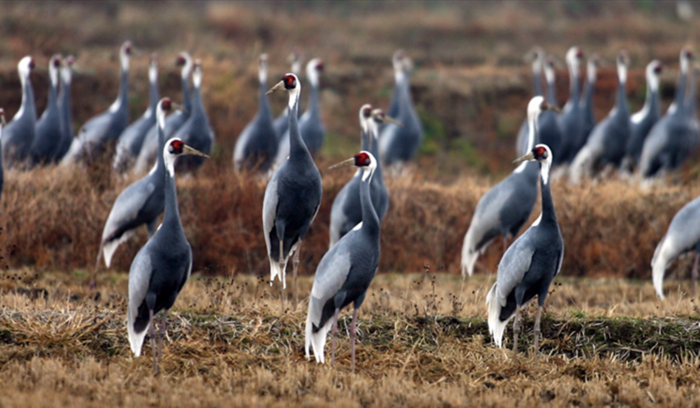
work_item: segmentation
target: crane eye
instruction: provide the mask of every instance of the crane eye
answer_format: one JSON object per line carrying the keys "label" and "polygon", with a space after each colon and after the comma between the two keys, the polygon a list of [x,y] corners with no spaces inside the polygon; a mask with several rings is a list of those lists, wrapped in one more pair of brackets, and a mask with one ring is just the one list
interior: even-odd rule
{"label": "crane eye", "polygon": [[537,160],[546,159],[547,159],[548,156],[547,149],[542,146],[538,146],[533,149],[533,151],[534,155]]}
{"label": "crane eye", "polygon": [[367,107],[363,109],[363,117],[368,118],[371,116],[371,108]]}
{"label": "crane eye", "polygon": [[173,154],[182,154],[184,144],[181,140],[177,139],[173,140],[170,144],[170,153]]}
{"label": "crane eye", "polygon": [[295,76],[291,75],[285,75],[283,78],[284,83],[286,89],[294,89],[296,86],[296,80]]}

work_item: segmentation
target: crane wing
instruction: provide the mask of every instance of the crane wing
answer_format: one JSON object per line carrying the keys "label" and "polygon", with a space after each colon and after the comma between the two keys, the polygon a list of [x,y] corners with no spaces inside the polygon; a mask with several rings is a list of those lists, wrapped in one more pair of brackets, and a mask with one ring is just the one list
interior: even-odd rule
{"label": "crane wing", "polygon": [[137,217],[139,212],[155,191],[156,186],[150,176],[148,176],[128,186],[116,199],[104,228],[102,238],[103,241],[111,239],[111,235],[115,233],[121,226]]}
{"label": "crane wing", "polygon": [[346,281],[351,268],[350,253],[346,245],[342,244],[348,240],[343,239],[328,251],[319,264],[316,273],[311,293],[309,316],[312,322],[318,325],[321,319],[323,307],[327,301],[336,295]]}
{"label": "crane wing", "polygon": [[530,243],[529,230],[511,245],[506,252],[500,262],[498,268],[497,280],[498,298],[501,306],[505,306],[507,296],[523,279],[526,273],[529,271],[533,256],[535,252],[535,247]]}
{"label": "crane wing", "polygon": [[262,213],[266,244],[269,254],[270,248],[270,240],[269,235],[275,224],[275,220],[279,198],[278,187],[278,172],[276,172],[268,184],[264,196],[263,209]]}

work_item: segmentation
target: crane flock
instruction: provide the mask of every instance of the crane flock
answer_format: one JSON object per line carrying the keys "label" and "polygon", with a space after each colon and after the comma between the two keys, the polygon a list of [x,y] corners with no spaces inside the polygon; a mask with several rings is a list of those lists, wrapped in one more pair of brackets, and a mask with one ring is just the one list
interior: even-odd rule
{"label": "crane flock", "polygon": [[[624,49],[616,57],[617,79],[616,103],[606,118],[596,123],[593,108],[593,96],[600,59],[573,45],[565,55],[570,87],[569,98],[561,111],[557,106],[554,60],[538,46],[530,53],[535,94],[527,106],[527,115],[516,137],[517,168],[480,198],[464,238],[461,259],[462,277],[473,276],[478,258],[499,235],[503,241],[504,253],[498,266],[497,278],[486,298],[489,329],[495,344],[502,348],[506,324],[513,319],[513,349],[517,352],[521,310],[537,295],[534,348],[538,350],[542,311],[551,283],[560,270],[564,256],[564,245],[550,183],[564,176],[571,184],[610,176],[618,169],[621,176],[648,185],[679,169],[700,144],[696,105],[696,71],[689,48],[680,52],[680,74],[673,103],[661,117],[660,92],[661,61],[653,60],[645,68],[647,91],[643,109],[632,115],[629,111],[626,91],[630,58]],[[50,84],[46,109],[38,120],[30,75],[36,64],[30,55],[17,63],[23,93],[21,107],[7,126],[1,109],[0,198],[4,179],[3,167],[23,169],[53,164],[83,166],[104,158],[112,144],[116,151],[110,163],[117,174],[150,172],[124,189],[116,199],[104,227],[90,285],[92,289],[102,258],[109,269],[115,250],[145,224],[149,239],[134,258],[129,273],[127,323],[128,339],[134,356],[139,357],[146,334],[150,334],[154,371],[158,373],[168,313],[192,272],[193,254],[179,215],[175,171],[195,172],[211,154],[216,138],[202,99],[203,64],[183,51],[174,61],[181,69],[182,109],[169,97],[160,98],[158,86],[158,57],[153,53],[148,64],[149,102],[143,115],[129,126],[129,62],[136,49],[128,40],[119,49],[121,81],[117,98],[107,111],[87,121],[73,136],[70,89],[75,58],[55,55],[48,60]],[[412,100],[410,83],[413,63],[403,50],[393,54],[394,92],[386,113],[365,103],[359,110],[361,152],[330,168],[357,167],[357,172],[338,193],[331,207],[329,249],[318,264],[309,298],[305,334],[305,357],[324,363],[327,334],[332,331],[332,362],[335,358],[338,318],[342,309],[353,303],[350,337],[353,372],[355,368],[355,341],[358,312],[379,266],[381,225],[389,210],[389,194],[382,172],[383,168],[397,175],[416,157],[425,131]],[[313,159],[320,154],[327,133],[321,118],[321,77],[325,64],[317,57],[306,63],[306,77],[310,86],[308,109],[301,115],[302,83],[299,78],[301,55],[295,51],[289,58],[293,70],[268,90],[268,56],[262,53],[258,60],[258,113],[239,135],[233,154],[234,171],[269,177],[262,204],[262,223],[270,269],[270,284],[280,279],[284,309],[287,263],[293,260],[293,311],[298,303],[297,279],[301,247],[322,205],[323,189],[321,173]],[[681,255],[695,250],[692,278],[695,295],[700,259],[700,198],[696,198],[676,214],[651,261],[654,289],[663,300],[663,275],[670,264]],[[288,105],[275,120],[267,99],[270,94],[286,90]],[[520,237],[518,233],[529,218],[537,200],[539,185],[542,213]],[[586,73],[583,85],[580,72],[585,61]],[[154,319],[162,311],[159,331]]]}

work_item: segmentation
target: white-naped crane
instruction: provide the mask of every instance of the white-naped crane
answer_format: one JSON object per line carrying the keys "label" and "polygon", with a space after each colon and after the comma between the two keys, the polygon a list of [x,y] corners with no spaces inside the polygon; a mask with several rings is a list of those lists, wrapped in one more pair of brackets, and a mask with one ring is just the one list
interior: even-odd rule
{"label": "white-naped crane", "polygon": [[660,299],[664,299],[663,286],[663,278],[668,267],[682,255],[695,251],[695,257],[691,273],[693,298],[697,292],[698,268],[700,260],[700,196],[687,204],[674,216],[665,235],[656,247],[651,263],[653,284],[657,295]]}
{"label": "white-naped crane", "polygon": [[35,134],[36,111],[34,94],[30,78],[31,71],[36,67],[34,61],[31,56],[26,56],[19,61],[18,66],[18,71],[22,88],[22,98],[21,107],[3,130],[2,151],[4,166],[8,168],[19,166],[27,160],[29,156],[30,150]]}
{"label": "white-naped crane", "polygon": [[[283,111],[274,121],[273,125],[275,129],[276,135],[279,141],[284,136],[288,129],[288,125],[289,121],[287,116],[289,111],[287,106]],[[298,51],[294,51],[288,56],[288,61],[291,65],[291,73],[292,73],[298,76],[300,75],[302,64],[302,56]]]}
{"label": "white-naped crane", "polygon": [[[155,233],[137,254],[132,263],[129,273],[127,323],[128,337],[131,349],[135,356],[139,358],[147,330],[150,335],[154,366],[154,372],[158,374],[162,351],[162,344],[166,332],[167,314],[192,272],[192,249],[186,237],[181,221],[178,207],[174,165],[177,158],[181,156],[192,155],[208,158],[205,154],[187,145],[180,139],[172,138],[165,145],[161,153],[166,171],[160,174],[164,179],[160,187],[164,189],[165,201],[165,214],[162,223]],[[162,320],[157,335],[154,317],[162,310]],[[164,127],[164,118],[161,114],[158,119],[160,128]]]}
{"label": "white-naped crane", "polygon": [[121,69],[121,81],[117,98],[109,108],[104,112],[88,120],[79,131],[68,152],[63,159],[62,163],[70,164],[79,162],[86,159],[91,160],[103,153],[107,143],[116,141],[129,124],[129,98],[128,94],[129,86],[129,60],[134,50],[131,41],[126,41],[121,45],[119,54]]}
{"label": "white-naped crane", "polygon": [[[535,46],[525,57],[526,59],[531,60],[531,64],[533,79],[533,97],[538,96],[543,96],[542,77],[546,56],[544,51],[540,46]],[[528,118],[526,117],[519,130],[516,142],[516,153],[519,157],[528,152],[532,148],[528,146],[529,136]]]}
{"label": "white-naped crane", "polygon": [[520,329],[520,312],[536,295],[538,299],[538,306],[534,329],[534,349],[537,354],[539,346],[541,315],[551,282],[561,269],[564,253],[564,244],[556,215],[549,182],[552,162],[552,152],[546,145],[538,144],[526,155],[516,159],[515,163],[526,161],[537,161],[540,165],[540,177],[542,214],[508,249],[503,256],[498,267],[497,279],[485,299],[488,306],[488,325],[495,344],[502,348],[503,335],[508,322],[514,317],[513,332],[513,350],[517,352],[518,340]]}
{"label": "white-naped crane", "polygon": [[[306,68],[307,78],[311,87],[309,102],[306,110],[302,116],[298,120],[300,133],[309,153],[313,156],[317,155],[320,151],[325,138],[325,129],[321,118],[320,109],[320,76],[324,69],[324,64],[322,60],[318,58],[314,58],[307,63]],[[281,137],[275,161],[275,165],[278,167],[285,161],[290,154],[289,146],[290,130],[289,128],[286,133]]]}
{"label": "white-naped crane", "polygon": [[618,84],[616,96],[616,103],[610,112],[593,130],[586,144],[578,152],[571,165],[569,175],[569,181],[574,184],[578,183],[585,177],[593,177],[601,170],[619,168],[625,155],[627,143],[631,132],[631,125],[629,109],[627,104],[626,87],[629,58],[625,50],[618,53],[617,62]]}
{"label": "white-naped crane", "polygon": [[[362,172],[358,171],[339,192],[335,198],[331,210],[329,248],[333,246],[337,241],[349,232],[362,221],[362,211],[359,191],[361,187]],[[379,126],[385,122],[394,121],[379,109],[373,111],[371,105],[366,104],[361,107],[359,115],[361,128],[361,142],[362,150],[376,154],[377,146],[376,136]],[[372,179],[371,190],[371,199],[381,223],[388,207],[388,193],[381,176],[379,163]]]}
{"label": "white-naped crane", "polygon": [[307,360],[312,350],[317,363],[325,363],[324,350],[328,332],[332,329],[332,363],[335,359],[338,316],[341,310],[352,303],[354,308],[350,331],[352,370],[355,371],[355,341],[358,312],[365,298],[367,290],[376,273],[380,258],[380,222],[370,196],[370,186],[372,177],[378,162],[370,152],[362,151],[351,158],[330,168],[356,166],[362,171],[362,178],[359,194],[361,199],[362,221],[350,232],[341,238],[324,256],[318,266],[311,292],[305,330],[306,335],[305,348]]}
{"label": "white-naped crane", "polygon": [[286,278],[285,271],[289,258],[293,255],[294,298],[292,306],[295,310],[297,301],[297,275],[301,245],[321,205],[322,193],[321,176],[299,131],[298,114],[301,84],[296,75],[287,73],[278,84],[269,90],[268,94],[283,89],[289,93],[289,132],[289,156],[274,173],[265,190],[262,215],[265,238],[271,273],[271,286],[276,277],[282,281],[282,300],[284,305],[284,291],[286,287]]}
{"label": "white-naped crane", "polygon": [[[505,179],[491,189],[479,200],[470,224],[463,241],[461,265],[463,279],[467,275],[472,276],[478,258],[499,235],[503,238],[503,251],[507,250],[509,238],[515,237],[530,215],[537,199],[538,163],[530,162],[523,162]],[[542,96],[536,96],[529,102],[527,111],[529,134],[528,138],[529,152],[535,146],[535,142],[538,138],[538,118],[543,111],[556,109],[545,101]]]}
{"label": "white-naped crane", "polygon": [[[118,247],[129,239],[136,233],[136,229],[143,225],[147,226],[149,238],[155,233],[158,218],[162,213],[165,207],[165,191],[163,187],[165,181],[166,163],[160,154],[156,164],[148,175],[130,185],[120,193],[113,205],[104,227],[94,272],[89,286],[94,289],[97,270],[103,256],[107,268],[110,267],[112,258]],[[156,115],[158,128],[157,135],[161,149],[165,146],[164,130],[166,114],[174,108],[175,103],[169,98],[164,98],[159,101],[156,110]]]}
{"label": "white-naped crane", "polygon": [[50,83],[47,105],[43,113],[36,123],[35,134],[30,150],[30,158],[33,165],[45,165],[54,163],[56,159],[62,140],[62,119],[58,104],[59,71],[61,66],[62,57],[59,55],[55,55],[50,58],[48,68]]}
{"label": "white-naped crane", "polygon": [[630,136],[627,144],[625,157],[621,166],[623,170],[632,173],[640,159],[645,140],[654,124],[660,119],[660,98],[659,91],[660,75],[663,69],[662,63],[656,59],[648,63],[645,73],[647,86],[645,103],[641,110],[631,116],[631,127]]}
{"label": "white-naped crane", "polygon": [[680,52],[680,73],[673,103],[669,107],[665,115],[655,123],[649,132],[643,146],[638,168],[638,174],[646,183],[659,176],[663,177],[667,172],[675,170],[681,165],[688,152],[678,147],[685,147],[679,141],[686,139],[685,135],[689,132],[687,111],[684,107],[686,102],[686,84],[687,78],[693,58],[693,53],[687,47]]}
{"label": "white-naped crane", "polygon": [[140,152],[147,134],[156,123],[156,108],[160,99],[158,87],[158,58],[156,53],[151,55],[148,69],[149,87],[149,103],[146,110],[140,118],[126,128],[119,138],[116,149],[116,153],[113,162],[113,169],[119,173],[124,173],[130,168]]}
{"label": "white-naped crane", "polygon": [[[179,53],[174,62],[175,66],[181,67],[181,71],[182,105],[182,109],[177,110],[167,117],[165,124],[164,131],[165,141],[173,136],[177,130],[181,128],[189,118],[192,110],[190,90],[189,83],[193,68],[193,61],[189,53],[185,52]],[[156,133],[158,125],[154,124],[145,137],[141,149],[134,165],[134,172],[137,174],[143,174],[156,162],[161,150]]]}
{"label": "white-naped crane", "polygon": [[569,99],[564,106],[561,113],[558,117],[558,122],[563,136],[559,149],[553,146],[549,146],[552,150],[553,154],[558,158],[558,162],[565,163],[571,162],[583,145],[583,132],[584,130],[583,113],[580,106],[580,66],[583,60],[584,54],[580,47],[574,45],[566,52],[566,62],[569,72],[570,92]]}
{"label": "white-naped crane", "polygon": [[259,93],[258,110],[254,118],[243,130],[236,141],[233,157],[235,171],[255,169],[261,172],[267,172],[274,161],[278,148],[278,137],[275,130],[272,113],[266,95],[267,89],[266,85],[268,68],[268,59],[267,54],[262,54],[259,59]]}

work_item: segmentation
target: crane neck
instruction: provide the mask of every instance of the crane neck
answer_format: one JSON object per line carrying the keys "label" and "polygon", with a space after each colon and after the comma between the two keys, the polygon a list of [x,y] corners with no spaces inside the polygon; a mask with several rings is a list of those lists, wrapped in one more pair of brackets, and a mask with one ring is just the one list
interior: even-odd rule
{"label": "crane neck", "polygon": [[307,110],[311,115],[320,115],[320,100],[319,93],[320,95],[318,80],[311,84],[311,91],[309,97],[309,104]]}
{"label": "crane neck", "polygon": [[[164,175],[165,179],[165,203],[163,223],[164,226],[173,227],[180,230],[183,230],[180,217],[177,199],[177,191],[175,177],[174,161],[178,157],[165,152],[165,148],[163,147],[161,156],[166,164],[167,170]],[[167,159],[163,158],[164,155]]]}
{"label": "crane neck", "polygon": [[580,89],[579,72],[579,68],[577,63],[569,63],[570,90],[570,99],[577,102],[580,97]]}
{"label": "crane neck", "polygon": [[551,163],[550,161],[540,162],[540,182],[541,188],[542,216],[541,222],[552,222],[557,225],[557,219],[550,187],[549,179]]}
{"label": "crane neck", "polygon": [[[266,95],[265,96],[267,88],[266,84],[261,75],[261,80],[259,86],[259,105],[258,114],[262,117],[268,118],[272,119],[272,114]],[[285,113],[287,111],[285,108]]]}
{"label": "crane neck", "polygon": [[697,103],[696,99],[697,89],[696,91],[697,83],[697,73],[695,69],[691,68],[690,76],[690,80],[688,84],[689,88],[686,95],[684,103],[686,112],[688,116],[692,117],[696,117],[696,109]]}
{"label": "crane neck", "polygon": [[290,160],[306,158],[312,161],[311,156],[305,143],[300,133],[298,120],[299,104],[299,98],[301,91],[300,83],[295,89],[291,90],[289,94],[290,98],[289,105],[290,114],[288,114],[290,150]]}
{"label": "crane neck", "polygon": [[369,236],[379,238],[380,226],[378,216],[371,199],[370,186],[375,170],[376,169],[366,168],[363,172],[360,189],[360,193],[362,216],[362,224],[361,231]]}
{"label": "crane neck", "polygon": [[547,90],[548,90],[546,99],[548,103],[552,104],[553,106],[557,106],[556,87],[556,80],[553,68],[548,68],[550,69],[545,70],[547,86]]}
{"label": "crane neck", "polygon": [[669,112],[672,113],[683,108],[684,101],[685,97],[685,92],[687,72],[682,63],[681,67],[682,67],[679,77],[673,103],[671,105],[669,108]]}
{"label": "crane neck", "polygon": [[160,99],[159,94],[157,74],[156,68],[152,67],[149,71],[149,106],[144,116],[149,117],[155,114],[156,108],[157,110],[157,105]]}
{"label": "crane neck", "polygon": [[543,95],[543,91],[541,77],[541,70],[536,69],[533,65],[533,82],[534,96],[541,96]]}
{"label": "crane neck", "polygon": [[628,113],[628,106],[626,94],[626,75],[620,75],[619,77],[617,93],[616,98],[616,108],[619,112]]}
{"label": "crane neck", "polygon": [[182,104],[188,115],[192,109],[192,105],[190,93],[189,80],[189,71],[186,75],[182,75],[181,79],[181,83],[183,95],[183,100]]}
{"label": "crane neck", "polygon": [[158,145],[158,151],[162,153],[157,155],[157,159],[154,171],[157,174],[161,174],[165,168],[164,154],[165,146],[165,138],[164,134],[165,122],[165,114],[162,112],[157,112],[157,126],[156,130]]}
{"label": "crane neck", "polygon": [[36,118],[35,103],[33,89],[30,78],[30,71],[25,72],[20,72],[20,78],[22,89],[22,99],[20,111],[16,115],[16,117],[21,117],[25,114],[33,115],[34,121]]}

